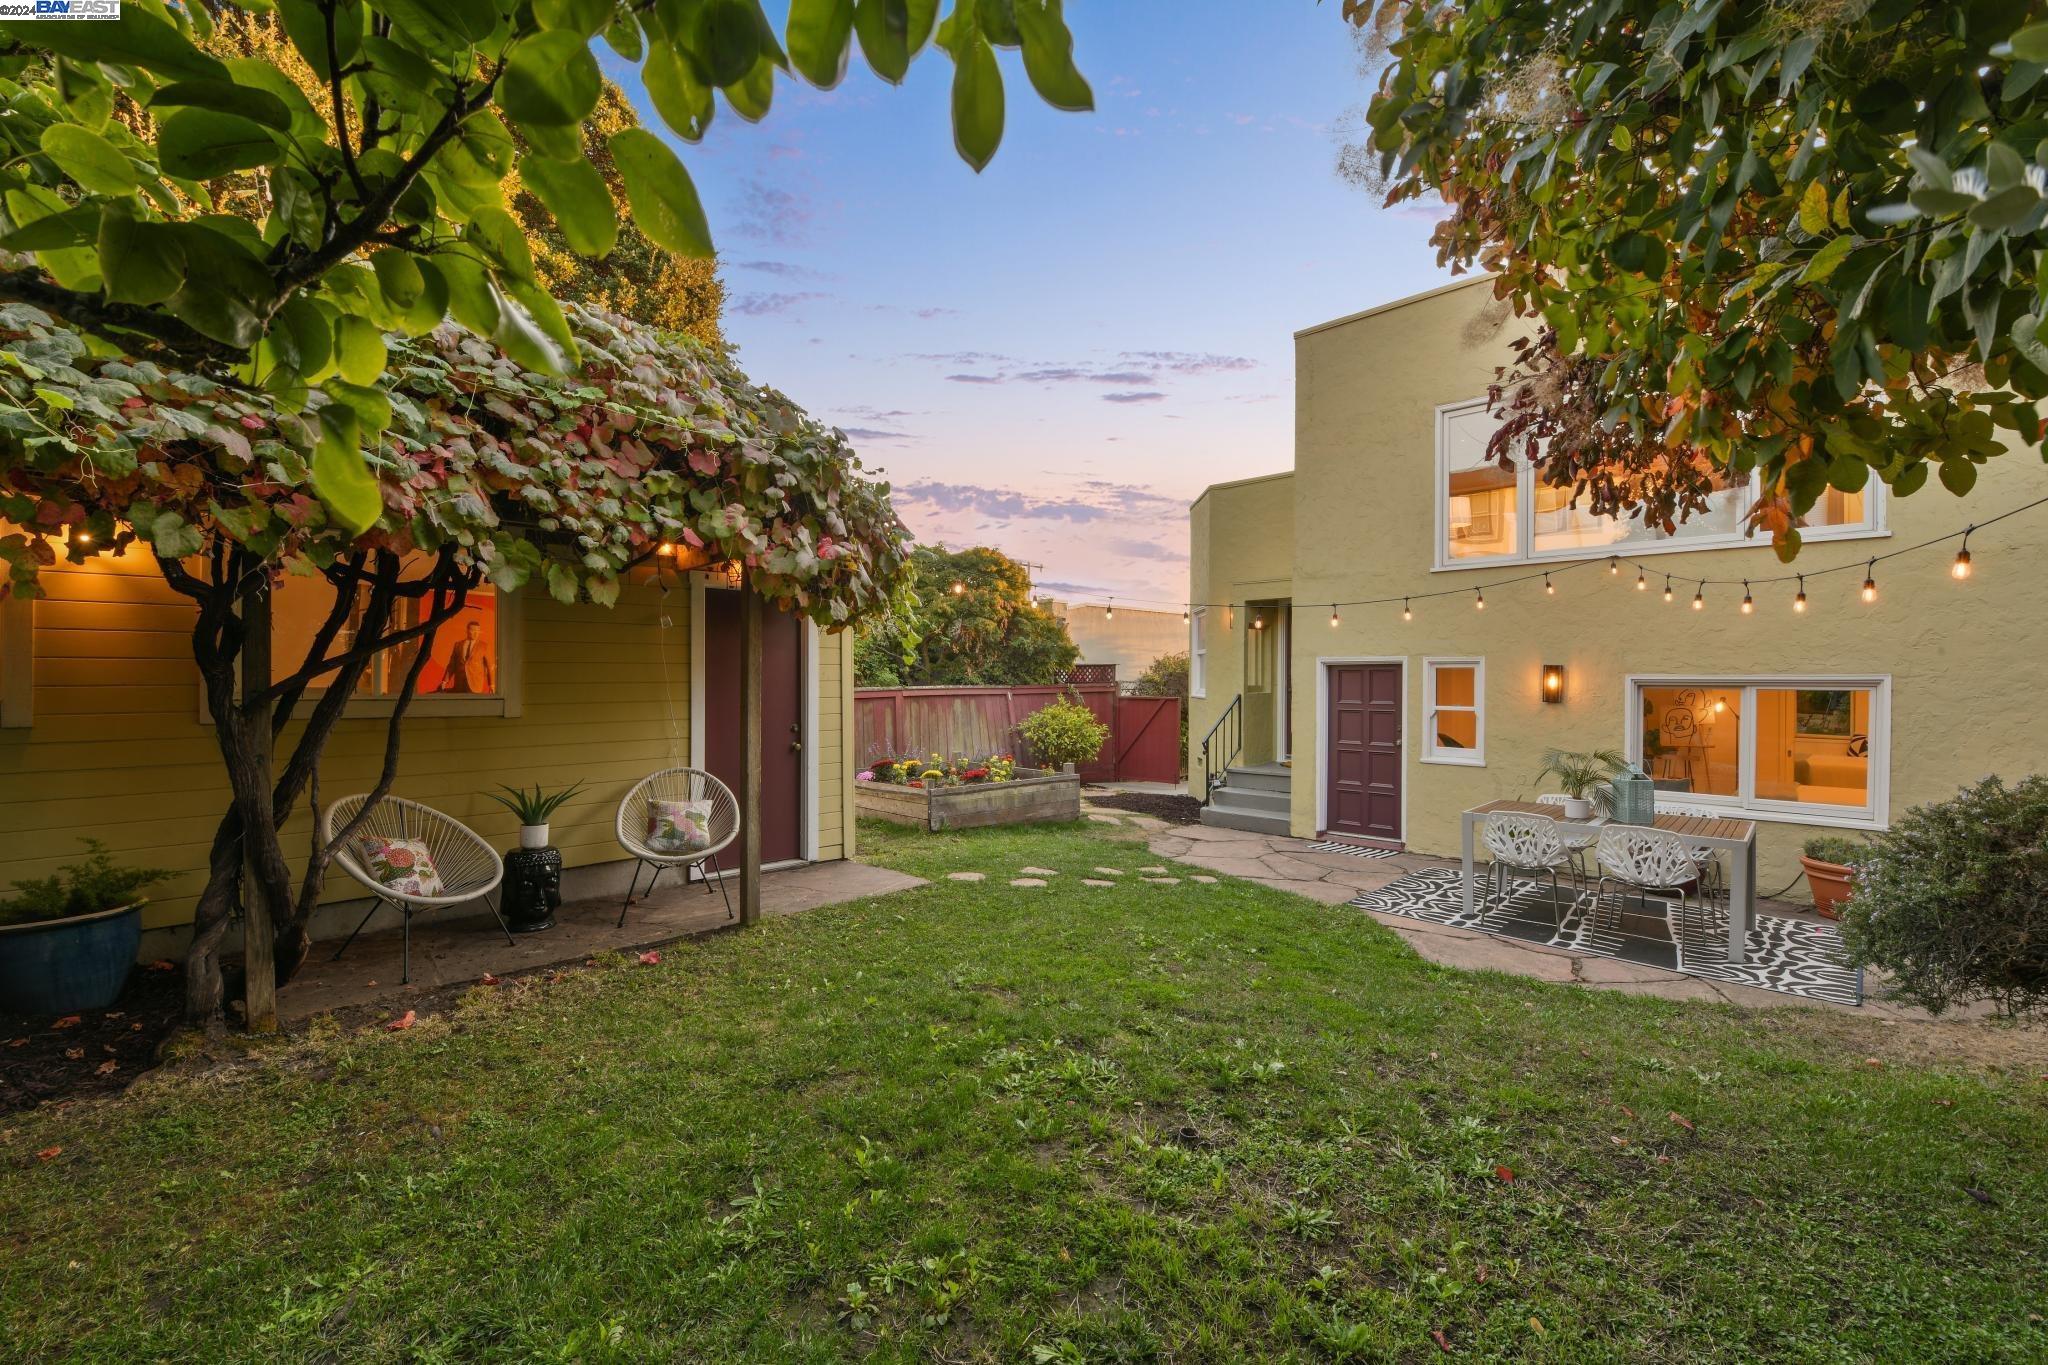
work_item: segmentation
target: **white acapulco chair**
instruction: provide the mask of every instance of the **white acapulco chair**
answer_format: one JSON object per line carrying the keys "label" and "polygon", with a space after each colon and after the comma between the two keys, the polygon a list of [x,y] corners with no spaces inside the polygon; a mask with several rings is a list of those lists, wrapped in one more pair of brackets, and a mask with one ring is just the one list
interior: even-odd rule
{"label": "white acapulco chair", "polygon": [[1496,900],[1505,905],[1508,878],[1517,874],[1532,879],[1548,875],[1551,888],[1551,902],[1557,924],[1562,925],[1562,909],[1558,899],[1558,871],[1563,870],[1576,878],[1572,850],[1563,842],[1556,822],[1549,817],[1499,811],[1487,816],[1480,830],[1480,840],[1491,856],[1488,893],[1481,914],[1481,920]]}
{"label": "white acapulco chair", "polygon": [[[622,927],[635,895],[640,870],[651,865],[655,870],[640,898],[649,897],[663,869],[682,869],[686,879],[690,868],[707,863],[710,871],[705,878],[705,893],[710,895],[712,879],[717,879],[719,892],[725,900],[728,919],[734,917],[729,892],[718,873],[717,854],[735,838],[739,830],[739,807],[729,788],[709,772],[688,767],[674,767],[654,773],[635,785],[618,806],[616,829],[618,843],[637,860],[618,922]],[[648,821],[652,801],[708,801],[712,803],[709,825],[710,842],[706,847],[685,852],[665,852],[649,846]]]}
{"label": "white acapulco chair", "polygon": [[[1613,880],[1645,897],[1653,893],[1676,897],[1681,917],[1691,902],[1686,888],[1704,886],[1692,849],[1681,836],[1646,826],[1607,826],[1599,836],[1595,854],[1601,870],[1595,901],[1596,911],[1609,880]],[[1703,898],[1698,906],[1704,936],[1705,906]]]}
{"label": "white acapulco chair", "polygon": [[[511,945],[514,941],[493,895],[503,878],[503,863],[498,853],[478,834],[446,814],[407,799],[386,797],[374,805],[360,827],[336,853],[335,862],[376,897],[370,909],[332,957],[337,962],[380,906],[387,903],[401,911],[404,927],[404,961],[402,984],[409,983],[410,929],[412,917],[427,910],[484,898]],[[368,869],[361,852],[361,841],[370,838],[419,840],[426,845],[443,889],[433,897],[404,894],[377,880]],[[370,797],[357,793],[329,804],[322,818],[322,838],[329,842],[354,819]]]}

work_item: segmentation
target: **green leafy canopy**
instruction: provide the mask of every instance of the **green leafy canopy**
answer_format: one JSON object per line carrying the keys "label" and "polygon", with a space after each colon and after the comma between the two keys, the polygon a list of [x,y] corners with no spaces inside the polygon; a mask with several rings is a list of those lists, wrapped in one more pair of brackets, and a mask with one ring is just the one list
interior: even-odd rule
{"label": "green leafy canopy", "polygon": [[1345,0],[1346,15],[1388,41],[1391,60],[1366,118],[1389,202],[1440,194],[1452,210],[1434,238],[1443,261],[1498,271],[1497,293],[1539,324],[1499,389],[1506,420],[1492,454],[1536,459],[1550,482],[1579,489],[1599,512],[1633,513],[1666,525],[1703,507],[1716,479],[1762,473],[1757,519],[1787,558],[1798,551],[1797,520],[1831,487],[1855,492],[1874,476],[1903,496],[1935,477],[1954,494],[1968,492],[1982,463],[2011,445],[2041,445],[2036,403],[2048,394],[2048,283],[2039,270],[2048,222],[2048,9],[2035,0],[1776,2],[1717,0],[1469,0]]}
{"label": "green leafy canopy", "polygon": [[[1001,140],[1004,95],[992,48],[1019,48],[1030,84],[1058,109],[1091,107],[1058,0],[960,0],[941,23],[936,0],[793,0],[783,44],[756,0],[273,0],[236,7],[126,0],[115,23],[0,22],[0,249],[26,255],[0,261],[0,297],[28,302],[104,345],[263,391],[285,411],[307,410],[376,378],[362,326],[419,338],[451,316],[496,343],[523,369],[567,373],[578,364],[577,338],[561,307],[543,292],[505,192],[515,166],[576,253],[603,258],[619,230],[581,129],[601,100],[597,41],[642,70],[652,103],[677,139],[700,140],[721,97],[743,119],[766,117],[779,71],[827,88],[841,80],[854,47],[892,83],[935,35],[956,64],[953,111],[960,154],[980,170]],[[605,148],[622,173],[633,217],[653,242],[677,256],[710,257],[714,238],[683,159],[654,132],[616,130]],[[360,534],[376,520],[361,449],[378,444],[381,411],[372,406],[344,424],[328,418],[311,485],[334,520]],[[208,51],[216,19],[232,11],[271,14],[324,90],[314,100],[270,63]]]}

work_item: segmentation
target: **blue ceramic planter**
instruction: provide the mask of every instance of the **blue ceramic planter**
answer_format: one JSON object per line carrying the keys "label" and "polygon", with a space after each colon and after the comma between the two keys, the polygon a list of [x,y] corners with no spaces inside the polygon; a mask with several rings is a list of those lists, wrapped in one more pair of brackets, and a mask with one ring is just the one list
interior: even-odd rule
{"label": "blue ceramic planter", "polygon": [[118,997],[134,964],[140,937],[140,902],[134,905],[61,920],[0,926],[0,1013],[34,1016],[54,1016],[104,1008]]}

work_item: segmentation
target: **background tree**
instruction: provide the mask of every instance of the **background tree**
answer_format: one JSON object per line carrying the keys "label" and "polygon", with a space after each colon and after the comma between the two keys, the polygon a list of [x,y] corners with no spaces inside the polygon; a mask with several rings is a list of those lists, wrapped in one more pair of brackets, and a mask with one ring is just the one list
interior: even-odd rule
{"label": "background tree", "polygon": [[1032,601],[1029,572],[1020,564],[988,546],[949,552],[942,547],[919,547],[912,555],[912,596],[864,626],[856,646],[856,678],[861,686],[996,685],[1043,685],[1052,683],[1079,658],[1065,623]]}
{"label": "background tree", "polygon": [[2033,405],[2048,393],[2048,286],[2038,268],[2048,215],[2048,29],[2039,0],[1927,4],[1911,0],[1346,0],[1345,13],[1391,53],[1366,119],[1388,203],[1440,194],[1452,209],[1434,234],[1441,261],[1499,271],[1496,294],[1541,325],[1495,393],[1507,419],[1490,453],[1532,459],[1550,484],[1575,488],[1594,508],[1667,526],[1701,509],[1717,475],[1762,475],[1755,517],[1788,559],[1799,547],[1796,522],[1829,486],[1856,491],[1874,476],[1906,496],[1933,475],[1959,496],[2004,442],[2038,448],[2043,431]]}

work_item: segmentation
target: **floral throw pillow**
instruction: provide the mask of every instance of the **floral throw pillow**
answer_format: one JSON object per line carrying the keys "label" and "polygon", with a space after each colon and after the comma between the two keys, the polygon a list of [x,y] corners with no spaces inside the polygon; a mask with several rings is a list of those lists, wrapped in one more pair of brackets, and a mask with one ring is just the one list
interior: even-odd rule
{"label": "floral throw pillow", "polygon": [[364,863],[373,880],[401,895],[429,897],[443,894],[443,883],[426,844],[421,840],[367,836],[360,841]]}
{"label": "floral throw pillow", "polygon": [[649,801],[647,842],[649,847],[659,853],[680,855],[700,851],[710,846],[711,800],[656,800]]}

